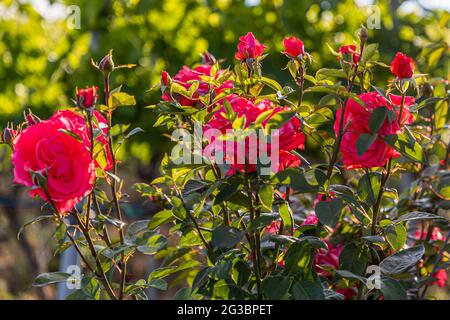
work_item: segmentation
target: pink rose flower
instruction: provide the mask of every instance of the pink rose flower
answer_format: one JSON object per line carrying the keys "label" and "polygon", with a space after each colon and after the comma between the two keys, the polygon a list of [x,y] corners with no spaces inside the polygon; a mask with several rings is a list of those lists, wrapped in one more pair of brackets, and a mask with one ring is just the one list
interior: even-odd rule
{"label": "pink rose flower", "polygon": [[266,46],[260,43],[255,37],[251,31],[244,36],[239,37],[238,51],[235,54],[235,59],[243,61],[247,59],[255,59],[261,56],[266,48]]}
{"label": "pink rose flower", "polygon": [[[72,120],[76,116],[68,117],[70,111],[64,111],[56,114],[48,120],[38,123],[23,130],[14,140],[12,162],[14,166],[14,182],[33,188],[29,193],[32,197],[38,195],[47,202],[51,201],[55,206],[57,211],[62,214],[71,210],[81,199],[92,191],[95,179],[95,166],[91,158],[88,148],[80,141],[68,134],[60,130],[66,130],[76,133],[78,124]],[[46,188],[50,199],[48,199],[47,194],[40,186],[36,185],[31,172],[39,173],[46,178]]]}
{"label": "pink rose flower", "polygon": [[352,56],[352,60],[354,64],[357,64],[359,60],[359,54],[357,50],[355,45],[344,45],[346,46],[341,46],[338,51],[338,52],[340,55],[338,58],[338,60],[340,60],[344,54],[350,55]]}
{"label": "pink rose flower", "polygon": [[284,39],[283,44],[285,49],[284,54],[289,56],[295,58],[305,53],[304,49],[304,45],[302,41],[298,38],[297,38],[293,36],[292,37],[288,37]]}
{"label": "pink rose flower", "polygon": [[400,79],[406,78],[410,78],[413,76],[414,72],[415,64],[412,58],[408,57],[407,55],[400,52],[398,52],[392,62],[390,67],[392,74]]}
{"label": "pink rose flower", "polygon": [[[173,98],[183,106],[203,106],[199,98],[205,95],[209,92],[209,85],[200,78],[203,76],[211,76],[212,65],[200,65],[192,69],[186,66],[185,66],[173,77],[172,81],[184,87],[185,89],[189,90],[193,83],[193,81],[198,81],[199,85],[191,98],[176,94],[172,97],[172,99],[167,91],[163,93],[162,99],[166,101],[172,101]],[[219,94],[228,88],[233,88],[233,84],[231,80],[227,80],[218,87],[212,87],[214,93],[217,95]],[[170,78],[165,70],[162,74],[161,82],[167,86]],[[219,70],[215,75],[216,80],[225,70]]]}
{"label": "pink rose flower", "polygon": [[88,87],[85,89],[78,89],[77,92],[77,99],[78,105],[87,108],[91,108],[95,103],[98,97],[97,93],[98,87],[96,86],[92,86],[94,87]]}
{"label": "pink rose flower", "polygon": [[[365,108],[352,99],[349,99],[347,103],[344,118],[344,122],[346,130],[343,136],[340,148],[344,164],[347,169],[380,167],[384,166],[391,157],[397,158],[400,154],[382,140],[387,136],[401,132],[401,128],[398,123],[400,97],[393,95],[389,95],[394,106],[376,92],[370,92],[359,95],[359,97],[365,104]],[[378,132],[378,136],[365,153],[360,158],[357,153],[356,144],[359,137],[364,133],[371,134],[369,124],[371,113],[376,109],[384,106],[390,110],[395,110],[398,117],[391,122],[386,118]],[[413,122],[413,117],[409,110],[409,106],[415,102],[414,97],[406,97],[405,104],[402,116],[402,123],[408,124]],[[337,136],[339,129],[339,124],[342,113],[342,108],[339,108],[334,125],[334,129]]]}
{"label": "pink rose flower", "polygon": [[[263,145],[267,150],[255,149],[262,146],[248,143],[253,139],[257,142],[257,136],[252,136],[242,141],[235,141],[227,145],[225,141],[217,140],[215,136],[210,136],[210,130],[218,131],[223,134],[232,129],[232,122],[224,117],[226,111],[223,105],[212,117],[210,121],[205,125],[203,129],[206,138],[210,140],[210,144],[205,149],[205,153],[209,155],[219,151],[224,154],[224,160],[231,162],[230,175],[236,172],[245,172],[245,165],[243,160],[248,159],[247,172],[254,172],[256,169],[256,161],[261,152],[266,152],[269,157],[271,148],[269,142]],[[300,129],[300,122],[297,118],[293,118],[288,122],[274,134],[278,136],[279,144],[279,157],[278,170],[282,170],[288,167],[301,165],[300,159],[288,152],[297,149],[304,149],[305,138]],[[240,117],[245,116],[244,128],[246,128],[257,119],[259,115],[269,110],[273,110],[272,114],[262,122],[263,128],[271,118],[277,113],[289,109],[282,107],[275,107],[269,100],[263,100],[256,105],[250,100],[235,95],[231,95],[226,98],[229,102],[234,112]],[[239,154],[238,150],[245,150],[245,155]]]}

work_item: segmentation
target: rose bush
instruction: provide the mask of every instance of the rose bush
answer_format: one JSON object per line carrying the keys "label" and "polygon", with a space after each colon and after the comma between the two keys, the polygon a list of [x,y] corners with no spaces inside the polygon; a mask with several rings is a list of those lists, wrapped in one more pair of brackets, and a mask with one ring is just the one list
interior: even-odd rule
{"label": "rose bush", "polygon": [[[141,130],[137,128],[127,132],[128,126],[111,124],[115,108],[135,104],[134,98],[117,89],[110,90],[110,73],[132,65],[114,66],[111,51],[97,66],[104,78],[103,97],[99,98],[96,86],[78,91],[74,110],[58,112],[48,120],[40,120],[30,113],[22,125],[6,127],[1,140],[12,147],[15,182],[31,188],[30,193],[41,197],[53,210],[59,249],[74,246],[86,271],[81,288],[68,297],[74,299],[145,299],[148,287],[163,290],[176,285],[170,276],[177,274],[184,286],[174,298],[195,299],[425,299],[430,286],[445,284],[448,269],[450,152],[448,129],[448,81],[415,73],[414,60],[399,52],[391,64],[392,79],[386,84],[374,84],[373,72],[387,72],[389,65],[379,59],[378,44],[368,43],[368,31],[362,26],[356,42],[332,51],[340,68],[326,68],[308,73],[314,62],[300,38],[286,37],[283,41],[286,69],[293,78],[288,86],[262,75],[269,48],[257,40],[251,32],[239,38],[234,66],[224,67],[211,53],[204,53],[201,64],[193,67],[184,66],[173,78],[164,70],[159,85],[162,101],[149,107],[159,116],[154,126],[173,130],[174,151],[162,160],[159,176],[152,181],[134,184],[136,191],[162,208],[149,219],[129,222],[122,217],[124,198],[123,181],[118,175],[117,151],[127,138]],[[137,254],[155,255],[161,264],[144,279],[127,274],[127,263]],[[65,275],[48,273],[39,276],[34,283],[38,286],[66,280]],[[74,228],[84,236],[77,239],[66,218],[69,214],[75,222]]]}

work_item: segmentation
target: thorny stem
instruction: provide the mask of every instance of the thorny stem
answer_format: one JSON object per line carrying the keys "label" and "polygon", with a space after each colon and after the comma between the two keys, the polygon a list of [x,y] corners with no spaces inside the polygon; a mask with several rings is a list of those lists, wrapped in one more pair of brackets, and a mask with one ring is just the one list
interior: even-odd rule
{"label": "thorny stem", "polygon": [[391,169],[392,159],[391,157],[388,161],[386,169],[386,173],[382,175],[380,186],[380,188],[376,202],[373,208],[372,223],[371,230],[371,234],[372,236],[376,235],[376,228],[381,201],[385,190],[385,186],[388,180],[391,173]]}
{"label": "thorny stem", "polygon": [[[104,76],[104,86],[105,102],[108,108],[107,116],[108,126],[108,142],[111,155],[112,162],[112,166],[113,174],[116,175],[117,173],[117,162],[115,157],[115,153],[113,147],[113,142],[112,137],[110,133],[112,126],[112,113],[109,109],[110,85],[110,73],[106,73]],[[127,261],[123,252],[122,251],[120,264],[121,274],[119,294],[119,300],[123,299],[125,283],[126,273]],[[117,195],[117,183],[116,179],[112,179],[112,181],[110,185],[114,204],[117,216],[117,217],[122,222],[122,217],[121,210],[119,202]],[[119,229],[120,243],[122,246],[124,243],[124,232],[122,227]]]}
{"label": "thorny stem", "polygon": [[[117,299],[107,278],[99,261],[97,256],[97,252],[95,251],[95,247],[90,247],[91,253],[96,260],[97,266],[100,272],[100,275],[90,266],[76,242],[76,240],[72,237],[68,231],[66,231],[66,235],[68,236],[75,248],[80,257],[89,269],[93,272],[103,285],[109,296],[113,301]],[[86,240],[92,244],[92,240],[91,239],[88,230],[87,233],[83,223],[78,216],[76,212],[72,213],[75,217],[77,223],[85,236]],[[46,187],[47,186],[41,186],[50,204],[55,212],[58,213],[58,218],[61,215],[59,214],[55,204],[52,199]]]}
{"label": "thorny stem", "polygon": [[299,97],[298,101],[297,108],[300,108],[303,100],[304,90],[304,70],[303,66],[300,65],[299,70],[298,68],[299,74],[299,78],[297,83],[299,87]]}
{"label": "thorny stem", "polygon": [[[252,248],[253,267],[256,279],[257,297],[260,301],[262,299],[261,286],[260,264],[259,257],[260,259],[257,237],[259,238],[260,234],[256,235],[253,232],[250,236],[254,245],[250,244]],[[247,193],[250,217],[250,223],[255,219],[255,210],[253,204],[253,195],[251,191],[251,187],[247,168],[248,166],[247,161],[245,165],[244,181],[244,186],[246,193]]]}
{"label": "thorny stem", "polygon": [[[346,105],[349,98],[347,96],[342,105],[342,110],[339,124],[339,128],[338,135],[336,141],[334,145],[332,156],[327,172],[327,181],[329,181],[332,175],[333,169],[337,159],[342,139],[344,132],[344,120]],[[359,59],[358,61],[354,66],[353,71],[353,75],[347,86],[347,92],[351,92],[353,88],[357,73],[359,63]],[[363,53],[364,47],[364,42],[361,42],[360,47],[360,56],[361,58]]]}
{"label": "thorny stem", "polygon": [[[276,260],[278,256],[279,252],[279,244],[278,241],[275,245],[274,254],[272,264],[272,268],[275,269],[277,264]],[[290,187],[286,187],[286,196],[285,198],[288,205],[289,205],[290,191],[291,191]],[[284,231],[284,224],[282,220],[278,231],[278,235],[282,235]]]}
{"label": "thorny stem", "polygon": [[81,230],[85,238],[88,245],[90,251],[95,260],[96,266],[99,273],[95,273],[102,283],[111,299],[115,300],[117,299],[107,278],[104,270],[102,266],[91,237],[89,233],[89,229],[83,225],[83,223],[76,212],[72,212],[71,214],[75,219]]}

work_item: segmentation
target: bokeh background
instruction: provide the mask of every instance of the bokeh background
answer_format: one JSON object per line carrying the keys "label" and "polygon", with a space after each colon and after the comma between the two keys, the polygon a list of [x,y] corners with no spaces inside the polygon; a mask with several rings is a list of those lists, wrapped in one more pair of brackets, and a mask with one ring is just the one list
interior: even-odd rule
{"label": "bokeh background", "polygon": [[[379,23],[376,29],[370,29],[369,42],[378,42],[380,46],[380,60],[389,63],[398,50],[416,58],[418,72],[448,78],[449,69],[447,53],[450,40],[450,1],[441,0],[405,1],[391,0],[365,1],[255,0],[63,0],[59,1],[39,0],[0,0],[0,129],[10,121],[17,123],[22,122],[24,110],[31,108],[40,118],[46,118],[56,110],[70,105],[76,87],[101,84],[101,75],[90,65],[91,58],[97,61],[112,48],[117,64],[132,63],[137,64],[136,69],[116,71],[112,83],[123,84],[123,90],[137,97],[137,107],[119,109],[115,121],[141,127],[146,131],[130,139],[120,157],[123,161],[121,174],[127,177],[128,187],[135,181],[150,181],[157,173],[159,161],[170,145],[160,129],[152,128],[156,116],[144,106],[155,104],[159,98],[158,91],[148,91],[151,87],[159,82],[161,71],[166,70],[173,75],[184,65],[193,65],[200,62],[200,54],[207,50],[220,58],[228,58],[223,64],[231,64],[239,36],[251,31],[268,47],[270,55],[263,65],[264,72],[286,85],[290,82],[288,72],[282,70],[286,63],[286,58],[278,52],[282,50],[282,40],[285,35],[295,35],[304,41],[306,50],[312,54],[314,63],[308,72],[314,72],[324,66],[339,67],[327,44],[335,48],[352,42],[361,23]],[[29,199],[22,188],[12,185],[9,148],[0,145],[0,299],[53,299],[57,297],[56,287],[41,289],[31,287],[32,279],[39,273],[58,270],[61,258],[52,247],[53,225],[46,223],[31,226],[18,241],[16,235],[21,225],[42,211],[39,204]],[[130,201],[126,207],[127,220],[132,220],[151,215],[154,210],[151,203],[144,202],[129,188]],[[137,274],[145,274],[156,262],[142,257],[131,268]],[[380,87],[386,83],[388,73],[380,69],[375,78]],[[442,299],[450,298],[448,287],[433,292]],[[151,293],[153,298],[166,298],[164,294]],[[74,19],[79,19],[79,28],[73,28]]]}

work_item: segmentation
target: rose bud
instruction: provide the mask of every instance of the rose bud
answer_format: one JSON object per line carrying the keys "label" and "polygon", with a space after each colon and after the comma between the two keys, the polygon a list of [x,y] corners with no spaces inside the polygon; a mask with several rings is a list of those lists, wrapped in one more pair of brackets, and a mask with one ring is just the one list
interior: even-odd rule
{"label": "rose bud", "polygon": [[358,32],[358,36],[361,42],[361,43],[365,43],[367,41],[368,37],[368,31],[362,24],[361,27]]}
{"label": "rose bud", "polygon": [[207,65],[212,65],[216,64],[217,60],[212,54],[207,51],[206,52],[202,54],[202,64]]}
{"label": "rose bud", "polygon": [[241,36],[239,39],[238,50],[235,54],[235,59],[242,61],[250,59],[255,59],[261,56],[266,48],[266,46],[260,43],[254,36],[252,32],[248,32],[246,36]]}
{"label": "rose bud", "polygon": [[86,109],[92,108],[95,104],[98,97],[97,93],[98,87],[96,86],[92,86],[94,87],[88,87],[85,89],[78,89],[77,94],[77,103],[80,108],[88,108]]}
{"label": "rose bud", "polygon": [[102,58],[98,65],[99,70],[100,70],[105,73],[108,73],[114,70],[114,64],[112,54],[112,50],[110,50],[108,54]]}
{"label": "rose bud", "polygon": [[414,73],[414,69],[415,65],[413,59],[409,57],[405,54],[398,52],[395,57],[391,64],[391,71],[393,75],[400,79],[406,78],[410,78],[412,77]]}
{"label": "rose bud", "polygon": [[172,80],[169,74],[164,70],[162,71],[161,80],[161,85],[163,86],[167,86],[165,87],[169,86],[172,81]]}
{"label": "rose bud", "polygon": [[35,115],[30,111],[32,110],[28,110],[28,112],[29,113],[25,114],[25,119],[27,123],[28,126],[31,126],[36,124],[42,121]]}
{"label": "rose bud", "polygon": [[351,56],[354,64],[357,64],[359,60],[359,54],[356,49],[356,46],[354,45],[344,45],[346,46],[341,46],[338,51],[338,53],[341,55],[337,58],[340,60],[344,55],[344,61],[345,59],[345,55]]}
{"label": "rose bud", "polygon": [[288,56],[292,58],[297,58],[305,53],[304,49],[304,45],[302,41],[296,37],[292,36],[293,37],[285,38],[283,42],[283,43],[285,50],[283,53]]}
{"label": "rose bud", "polygon": [[6,127],[3,131],[1,137],[1,141],[3,144],[7,144],[11,145],[13,141],[17,134],[17,131],[13,129]]}

